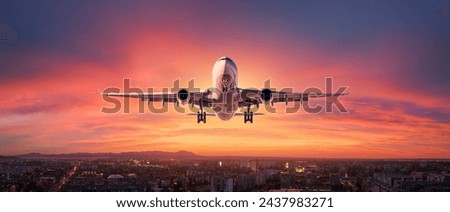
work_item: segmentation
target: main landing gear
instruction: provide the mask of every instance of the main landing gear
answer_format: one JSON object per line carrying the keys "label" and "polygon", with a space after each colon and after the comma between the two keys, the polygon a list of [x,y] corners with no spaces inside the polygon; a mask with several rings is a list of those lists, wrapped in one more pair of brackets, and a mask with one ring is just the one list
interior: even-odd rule
{"label": "main landing gear", "polygon": [[204,122],[202,123],[206,123],[206,113],[203,108],[203,99],[200,103],[200,111],[198,111],[197,118],[197,123]]}
{"label": "main landing gear", "polygon": [[248,105],[247,110],[248,111],[244,112],[244,123],[247,123],[247,121],[250,121],[248,122],[253,123],[253,113],[254,112],[250,111],[250,105],[249,107]]}
{"label": "main landing gear", "polygon": [[204,122],[202,123],[206,123],[206,112],[202,111],[204,112],[200,112],[200,110],[197,115],[197,123]]}

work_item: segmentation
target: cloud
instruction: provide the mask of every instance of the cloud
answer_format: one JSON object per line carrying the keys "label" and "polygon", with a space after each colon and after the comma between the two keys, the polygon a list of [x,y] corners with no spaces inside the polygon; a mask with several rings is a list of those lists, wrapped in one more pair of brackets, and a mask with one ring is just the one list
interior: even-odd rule
{"label": "cloud", "polygon": [[5,47],[7,47],[15,44],[17,39],[17,36],[16,31],[7,24],[3,23],[0,23],[0,48]]}
{"label": "cloud", "polygon": [[[349,5],[338,3],[295,3],[287,5],[271,2],[262,2],[256,7],[250,2],[236,2],[230,5],[219,2],[204,2],[194,5],[189,2],[118,2],[102,5],[98,2],[88,2],[58,4],[51,2],[28,3],[23,7],[13,1],[0,8],[0,21],[4,21],[18,33],[16,43],[6,48],[0,48],[0,87],[3,97],[0,101],[0,154],[13,154],[31,151],[50,152],[92,152],[158,150],[174,151],[185,149],[204,155],[251,155],[316,157],[448,157],[450,139],[448,135],[450,119],[448,85],[449,30],[442,16],[431,12],[442,7],[434,2],[390,3],[356,3]],[[349,86],[350,95],[340,98],[350,113],[292,114],[268,114],[256,117],[254,125],[243,124],[240,116],[226,123],[211,116],[206,125],[197,124],[194,117],[176,113],[172,110],[165,114],[137,113],[138,100],[131,100],[131,114],[104,114],[99,111],[106,103],[102,101],[97,90],[112,86],[122,88],[124,78],[130,78],[132,86],[143,88],[152,87],[157,91],[164,87],[170,87],[175,79],[180,79],[182,86],[187,86],[187,81],[195,77],[197,87],[210,87],[211,68],[215,60],[224,54],[232,57],[239,67],[239,86],[263,87],[263,82],[270,78],[276,88],[291,87],[300,92],[311,85],[324,89],[324,77],[334,77],[334,91],[339,86]],[[214,12],[219,5],[224,13]]]}

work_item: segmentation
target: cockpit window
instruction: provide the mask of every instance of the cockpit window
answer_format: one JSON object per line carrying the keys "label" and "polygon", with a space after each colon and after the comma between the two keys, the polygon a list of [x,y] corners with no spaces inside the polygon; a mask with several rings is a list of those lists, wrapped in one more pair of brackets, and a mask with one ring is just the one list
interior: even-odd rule
{"label": "cockpit window", "polygon": [[223,60],[230,61],[231,61],[231,59],[227,57],[223,57],[218,60],[219,61]]}

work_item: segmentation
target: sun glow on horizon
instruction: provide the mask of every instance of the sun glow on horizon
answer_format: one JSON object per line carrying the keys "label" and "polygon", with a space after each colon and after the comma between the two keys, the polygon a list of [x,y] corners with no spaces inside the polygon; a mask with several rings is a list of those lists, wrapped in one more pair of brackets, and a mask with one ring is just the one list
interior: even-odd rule
{"label": "sun glow on horizon", "polygon": [[[14,13],[27,15],[0,19],[17,31],[18,38],[14,45],[0,46],[0,86],[3,96],[0,100],[0,155],[12,155],[33,152],[50,153],[97,152],[118,152],[154,150],[174,152],[184,150],[207,156],[273,156],[335,158],[450,158],[450,123],[448,69],[448,52],[439,44],[450,35],[442,26],[448,23],[421,9],[406,5],[413,13],[392,14],[391,20],[408,21],[405,17],[416,17],[417,11],[434,21],[432,25],[418,21],[405,26],[381,19],[373,21],[372,12],[379,12],[379,8],[363,8],[369,15],[350,12],[344,15],[330,3],[330,14],[318,14],[302,10],[306,5],[277,6],[278,10],[267,13],[268,5],[263,4],[258,8],[243,2],[238,2],[240,10],[233,10],[224,5],[228,15],[219,15],[211,12],[211,7],[217,6],[213,2],[195,6],[182,1],[178,3],[134,3],[126,8],[111,2],[106,8],[96,2],[74,8],[43,2],[50,8],[34,10],[31,1],[28,7],[21,7],[12,2],[8,6]],[[131,79],[131,86],[144,89],[151,87],[158,91],[172,86],[175,80],[180,80],[180,87],[187,87],[189,80],[195,79],[195,87],[205,89],[211,87],[211,70],[215,60],[224,55],[229,56],[237,64],[240,87],[264,88],[264,81],[270,79],[274,88],[291,88],[299,92],[310,86],[324,88],[326,76],[334,79],[334,91],[340,86],[349,86],[350,95],[339,98],[350,113],[330,113],[308,114],[301,110],[295,114],[271,113],[255,117],[254,124],[244,124],[240,115],[227,122],[209,116],[207,124],[197,124],[195,117],[177,113],[171,106],[166,114],[138,113],[138,99],[130,99],[131,113],[103,114],[100,108],[110,106],[102,101],[98,91],[108,87],[123,88],[123,79]],[[367,24],[361,25],[347,21],[356,17]],[[280,111],[292,106],[281,103],[275,107]],[[420,32],[430,28],[435,29],[435,34]]]}

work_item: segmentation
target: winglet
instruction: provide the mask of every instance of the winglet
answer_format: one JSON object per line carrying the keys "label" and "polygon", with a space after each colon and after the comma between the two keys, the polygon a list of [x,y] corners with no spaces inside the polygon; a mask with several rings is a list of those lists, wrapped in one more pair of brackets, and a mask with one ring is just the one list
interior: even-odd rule
{"label": "winglet", "polygon": [[104,96],[108,96],[108,93],[104,93],[101,91],[99,90],[101,89],[97,89],[97,91],[98,91],[100,95]]}

